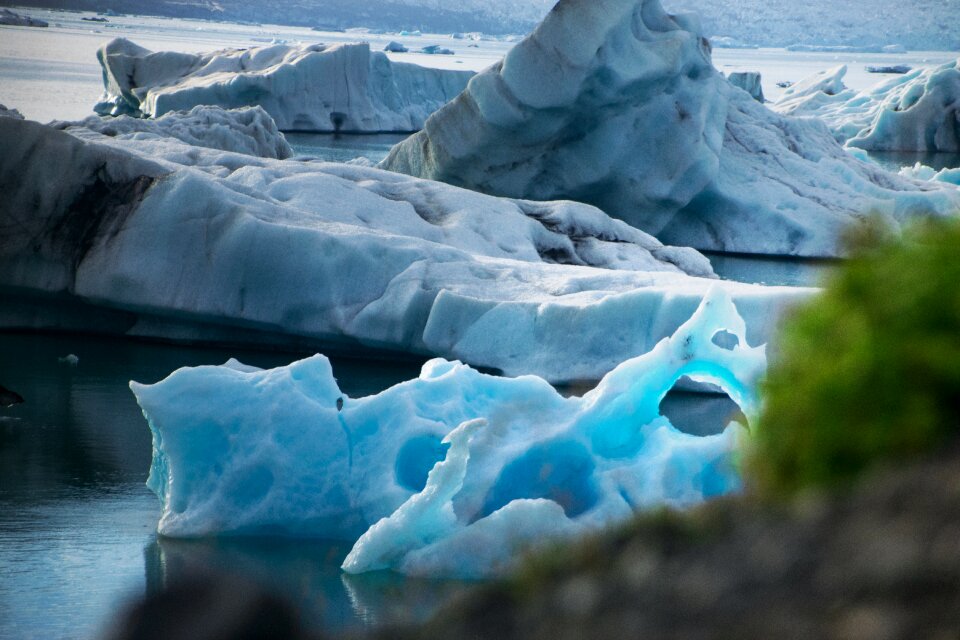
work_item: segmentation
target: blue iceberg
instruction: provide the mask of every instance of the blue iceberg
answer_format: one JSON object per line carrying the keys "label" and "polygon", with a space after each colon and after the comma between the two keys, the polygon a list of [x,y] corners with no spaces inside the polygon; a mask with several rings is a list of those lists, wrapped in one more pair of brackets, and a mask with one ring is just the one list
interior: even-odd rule
{"label": "blue iceberg", "polygon": [[565,397],[539,376],[509,378],[486,375],[458,362],[436,359],[425,364],[419,377],[367,398],[350,398],[339,390],[329,360],[319,355],[267,372],[230,361],[225,365],[181,369],[155,385],[130,384],[153,432],[154,454],[148,485],[162,501],[159,534],[182,537],[228,534],[274,534],[358,540],[342,566],[350,573],[391,568],[409,574],[473,578],[494,575],[508,569],[520,554],[539,545],[625,519],[635,511],[661,505],[686,506],[739,489],[740,480],[732,458],[745,427],[732,421],[722,433],[704,437],[679,432],[659,411],[660,401],[682,376],[720,387],[750,416],[758,407],[754,384],[766,367],[765,347],[748,347],[745,326],[727,292],[716,286],[686,323],[646,354],[624,362],[582,397]]}

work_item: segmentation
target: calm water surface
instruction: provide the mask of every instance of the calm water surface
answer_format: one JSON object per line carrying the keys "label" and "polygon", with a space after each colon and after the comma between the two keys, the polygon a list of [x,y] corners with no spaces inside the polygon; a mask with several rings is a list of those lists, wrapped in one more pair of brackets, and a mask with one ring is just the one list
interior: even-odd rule
{"label": "calm water surface", "polygon": [[359,157],[364,157],[376,163],[385,158],[392,147],[406,138],[409,134],[397,134],[393,133],[362,135],[347,135],[300,133],[286,133],[285,136],[299,157],[310,157],[331,162],[346,162]]}

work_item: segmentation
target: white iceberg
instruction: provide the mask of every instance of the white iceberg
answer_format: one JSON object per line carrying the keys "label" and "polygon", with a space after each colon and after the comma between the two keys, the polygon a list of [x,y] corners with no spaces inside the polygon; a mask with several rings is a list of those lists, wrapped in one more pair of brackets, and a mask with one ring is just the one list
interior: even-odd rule
{"label": "white iceberg", "polygon": [[899,174],[902,176],[917,180],[934,181],[960,186],[960,168],[945,168],[938,171],[935,169],[917,162],[915,165],[901,168]]}
{"label": "white iceberg", "polygon": [[778,112],[789,115],[816,117],[825,122],[838,140],[852,147],[872,151],[891,151],[960,152],[960,59],[937,67],[918,68],[881,82],[869,89],[858,92],[848,88],[842,83],[848,67],[843,65],[819,73],[788,89],[772,108]]}
{"label": "white iceberg", "polygon": [[[702,437],[679,432],[658,410],[662,398],[683,375],[720,386],[750,416],[757,408],[756,383],[765,368],[764,348],[747,347],[745,326],[728,296],[718,286],[691,318],[650,352],[620,365],[583,397],[565,397],[534,375],[511,379],[482,374],[458,362],[428,361],[419,377],[370,397],[351,399],[338,389],[329,361],[321,355],[270,371],[251,370],[233,362],[221,367],[184,368],[155,385],[130,384],[153,432],[154,454],[148,483],[163,503],[158,532],[170,536],[267,533],[358,540],[343,565],[349,573],[389,568],[415,574],[481,578],[509,568],[517,553],[555,539],[625,519],[635,511],[660,505],[687,506],[739,489],[740,481],[732,457],[744,427],[732,421],[721,434]],[[737,343],[725,349],[713,340],[721,331],[737,337]]]}
{"label": "white iceberg", "polygon": [[[346,352],[377,350],[445,357],[500,370],[510,375],[534,373],[552,381],[596,380],[627,358],[644,353],[688,318],[715,281],[707,259],[691,249],[670,247],[588,205],[566,202],[545,203],[503,199],[364,166],[261,158],[191,146],[170,138],[126,140],[85,131],[83,139],[31,122],[0,117],[0,193],[0,285],[28,298],[2,310],[0,324],[9,327],[60,327],[201,342],[274,344]],[[783,308],[810,295],[811,290],[721,282],[747,320],[751,342],[768,342]],[[50,312],[69,302],[80,307],[71,312]]]}
{"label": "white iceberg", "polygon": [[368,43],[325,45],[279,45],[241,49],[227,49],[204,54],[150,51],[120,37],[103,45],[96,55],[102,67],[105,92],[94,110],[101,115],[129,115],[157,117],[171,111],[186,111],[198,105],[216,105],[227,109],[259,105],[272,116],[281,130],[327,132],[412,132],[420,129],[428,116],[459,93],[466,85],[473,72],[426,68],[411,63],[393,62],[382,52],[371,51]]}
{"label": "white iceberg", "polygon": [[429,118],[423,131],[396,145],[380,167],[502,196],[542,200],[568,198],[592,204],[670,243],[714,251],[823,257],[841,255],[841,230],[872,212],[881,212],[895,225],[921,211],[936,215],[954,214],[960,205],[956,192],[915,183],[850,158],[819,122],[779,117],[727,83],[713,67],[708,44],[692,18],[665,14],[658,0],[560,1],[535,31],[507,54],[503,61],[476,75],[463,93]]}
{"label": "white iceberg", "polygon": [[127,116],[111,117],[91,116],[79,122],[53,122],[51,126],[68,131],[78,137],[85,137],[86,131],[95,132],[94,141],[101,135],[126,140],[153,140],[172,138],[191,145],[267,158],[284,159],[294,156],[293,150],[270,116],[259,106],[227,110],[213,106],[197,106],[187,112],[170,112],[156,119],[144,119]]}

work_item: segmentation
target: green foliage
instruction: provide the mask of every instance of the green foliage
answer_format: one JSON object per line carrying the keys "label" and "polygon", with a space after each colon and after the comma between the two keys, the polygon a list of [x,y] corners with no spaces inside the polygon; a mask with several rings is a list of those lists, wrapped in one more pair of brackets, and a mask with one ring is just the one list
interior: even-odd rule
{"label": "green foliage", "polygon": [[912,229],[898,240],[876,224],[865,227],[852,241],[853,255],[828,282],[824,293],[789,317],[781,337],[781,353],[771,368],[764,386],[765,404],[745,462],[748,479],[766,495],[788,494],[804,487],[829,487],[847,485],[868,468],[929,452],[960,433],[960,224],[955,221],[926,223]]}

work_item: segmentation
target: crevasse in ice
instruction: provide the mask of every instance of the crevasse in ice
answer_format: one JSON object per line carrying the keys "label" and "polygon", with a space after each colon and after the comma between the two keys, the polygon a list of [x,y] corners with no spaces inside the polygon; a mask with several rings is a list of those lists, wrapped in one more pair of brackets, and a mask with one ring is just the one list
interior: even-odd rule
{"label": "crevasse in ice", "polygon": [[[754,384],[765,367],[765,347],[748,347],[745,326],[729,296],[719,286],[710,292],[692,318],[648,353],[623,363],[583,397],[565,397],[539,377],[504,378],[483,374],[460,363],[437,359],[426,363],[419,377],[370,397],[351,399],[339,390],[329,361],[321,355],[265,372],[232,361],[221,367],[183,368],[155,386],[130,383],[154,434],[154,456],[148,483],[163,503],[158,532],[171,536],[200,536],[229,533],[298,535],[358,540],[343,566],[349,573],[389,568],[412,574],[481,577],[507,569],[520,552],[552,539],[581,532],[625,518],[637,510],[660,505],[685,506],[738,489],[740,482],[731,458],[744,427],[733,422],[720,434],[703,437],[681,433],[658,411],[662,398],[682,376],[720,386],[749,416],[757,406]],[[724,331],[737,340],[714,341]]]}

